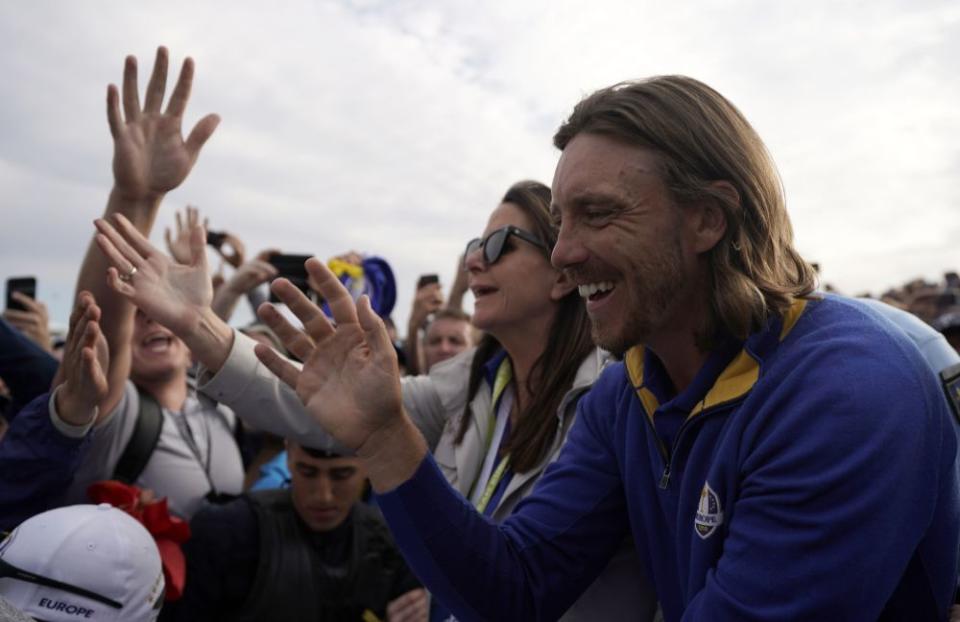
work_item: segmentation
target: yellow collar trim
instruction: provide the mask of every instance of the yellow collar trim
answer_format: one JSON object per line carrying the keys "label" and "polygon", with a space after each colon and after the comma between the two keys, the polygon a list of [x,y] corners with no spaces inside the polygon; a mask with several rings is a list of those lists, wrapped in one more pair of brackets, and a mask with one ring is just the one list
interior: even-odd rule
{"label": "yellow collar trim", "polygon": [[[750,391],[759,378],[759,364],[744,348],[724,370],[701,402],[691,411],[690,416],[694,416],[705,410],[738,399]],[[627,372],[647,415],[652,419],[654,413],[659,406],[658,400],[650,390],[643,385],[643,368],[644,350],[643,346],[635,346],[626,353],[624,361]],[[808,302],[806,299],[796,299],[784,317],[779,339],[781,342],[790,333],[805,310]]]}

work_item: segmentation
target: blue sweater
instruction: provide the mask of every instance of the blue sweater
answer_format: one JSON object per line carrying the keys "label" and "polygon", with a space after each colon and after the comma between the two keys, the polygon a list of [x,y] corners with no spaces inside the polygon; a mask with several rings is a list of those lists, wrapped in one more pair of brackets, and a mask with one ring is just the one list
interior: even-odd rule
{"label": "blue sweater", "polygon": [[622,363],[607,370],[584,399],[564,452],[512,516],[498,527],[477,514],[445,482],[429,456],[411,480],[380,498],[381,507],[407,560],[427,587],[461,619],[557,619],[599,572],[623,537],[630,532],[661,602],[666,620],[876,620],[883,612],[893,620],[945,619],[957,582],[960,506],[955,425],[935,380],[916,349],[899,331],[852,301],[830,296],[796,303],[791,312],[740,344],[727,344],[713,352],[689,387],[677,395],[655,355],[635,348]]}

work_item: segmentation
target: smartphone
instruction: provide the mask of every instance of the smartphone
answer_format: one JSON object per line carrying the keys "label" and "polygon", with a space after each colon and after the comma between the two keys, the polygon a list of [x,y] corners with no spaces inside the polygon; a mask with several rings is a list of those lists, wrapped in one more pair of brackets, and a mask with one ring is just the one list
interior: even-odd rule
{"label": "smartphone", "polygon": [[209,230],[206,235],[206,244],[212,247],[217,248],[221,247],[226,237],[226,233]]}
{"label": "smartphone", "polygon": [[945,273],[944,277],[947,287],[954,289],[960,289],[960,275],[956,272],[951,271]]}
{"label": "smartphone", "polygon": [[[302,291],[312,300],[316,300],[315,294],[308,284],[308,275],[304,263],[313,255],[291,254],[274,254],[269,257],[268,262],[276,268],[278,273],[277,278],[283,277],[289,280]],[[271,290],[270,298],[270,302],[280,302]]]}
{"label": "smartphone", "polygon": [[420,289],[427,285],[439,283],[439,276],[436,274],[425,274],[420,276],[417,285],[417,289]]}
{"label": "smartphone", "polygon": [[6,285],[6,309],[26,311],[26,308],[12,296],[13,292],[19,292],[31,298],[36,299],[36,277],[12,277],[7,280]]}

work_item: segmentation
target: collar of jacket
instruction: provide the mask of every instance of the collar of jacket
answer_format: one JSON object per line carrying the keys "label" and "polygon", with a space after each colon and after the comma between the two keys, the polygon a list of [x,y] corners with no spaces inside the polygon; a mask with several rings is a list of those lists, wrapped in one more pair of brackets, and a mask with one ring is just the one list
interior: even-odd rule
{"label": "collar of jacket", "polygon": [[[696,405],[690,412],[690,417],[724,404],[740,399],[752,389],[759,377],[761,359],[788,336],[807,307],[809,299],[802,298],[794,301],[785,316],[773,318],[767,328],[751,335],[741,350],[723,370],[704,396],[698,396]],[[644,383],[644,369],[645,349],[641,344],[628,350],[624,360],[627,373],[648,417],[652,420],[655,412],[660,406],[659,400]]]}

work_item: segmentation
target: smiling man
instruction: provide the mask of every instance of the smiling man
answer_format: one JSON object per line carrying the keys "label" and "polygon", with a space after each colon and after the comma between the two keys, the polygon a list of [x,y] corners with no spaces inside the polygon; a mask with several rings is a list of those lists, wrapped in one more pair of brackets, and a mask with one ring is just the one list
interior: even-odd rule
{"label": "smiling man", "polygon": [[182,600],[167,606],[160,620],[229,620],[233,622],[265,620],[306,622],[336,620],[411,622],[426,619],[426,595],[398,552],[378,511],[360,500],[366,486],[366,472],[359,458],[342,456],[330,450],[306,448],[288,440],[287,451],[291,479],[289,488],[251,492],[225,505],[206,508],[191,520],[192,537],[184,546],[188,578]]}
{"label": "smiling man", "polygon": [[589,584],[629,533],[669,620],[945,620],[957,585],[960,509],[955,426],[937,381],[904,333],[856,301],[814,293],[814,272],[796,251],[777,171],[759,136],[735,107],[709,86],[684,76],[666,76],[604,88],[581,101],[554,137],[561,154],[553,184],[554,214],[561,228],[551,260],[581,288],[597,342],[625,359],[605,371],[581,403],[565,449],[513,515],[493,527],[448,487],[415,427],[403,413],[395,361],[382,327],[366,303],[356,307],[332,274],[315,260],[307,265],[335,314],[335,327],[287,286],[275,286],[299,312],[306,335],[265,312],[289,343],[312,344],[302,371],[263,347],[256,350],[262,361],[291,386],[314,420],[363,457],[386,518],[406,558],[427,587],[462,620],[555,620]]}

